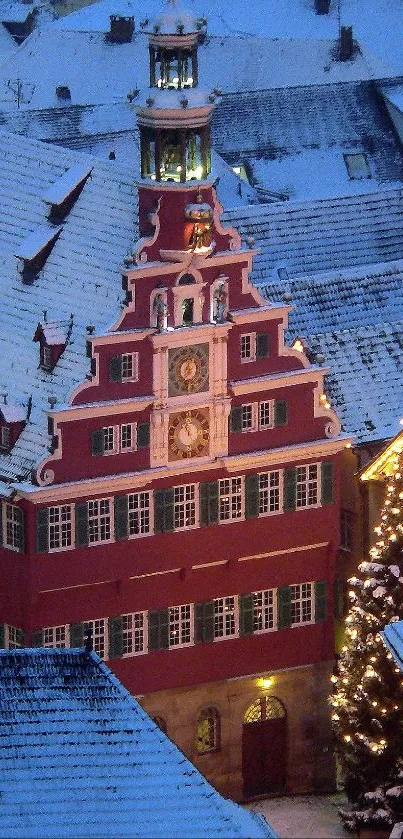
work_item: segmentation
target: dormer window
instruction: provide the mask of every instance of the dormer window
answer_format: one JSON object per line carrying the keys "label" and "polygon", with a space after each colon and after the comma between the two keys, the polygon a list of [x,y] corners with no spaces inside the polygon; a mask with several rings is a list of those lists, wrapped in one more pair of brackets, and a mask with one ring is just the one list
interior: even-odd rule
{"label": "dormer window", "polygon": [[52,348],[46,344],[42,344],[41,349],[41,365],[43,369],[48,370],[52,370],[54,365],[53,366]]}
{"label": "dormer window", "polygon": [[92,166],[80,163],[71,167],[49,187],[42,197],[43,201],[48,205],[49,209],[48,219],[55,224],[64,220],[68,214],[81,193],[92,170]]}
{"label": "dormer window", "polygon": [[19,269],[23,283],[32,283],[44,265],[55,244],[63,227],[51,227],[48,225],[42,225],[27,236],[21,243],[14,255],[21,261]]}
{"label": "dormer window", "polygon": [[4,404],[0,405],[0,452],[4,454],[10,452],[22,431],[26,423],[30,409],[31,400],[27,406],[8,404],[7,397],[4,393]]}
{"label": "dormer window", "polygon": [[65,349],[71,334],[73,323],[72,315],[68,322],[47,321],[46,316],[46,312],[44,312],[44,321],[39,323],[34,336],[33,340],[40,343],[40,366],[43,370],[52,371]]}
{"label": "dormer window", "polygon": [[1,427],[0,434],[0,446],[2,450],[8,451],[10,448],[10,427],[5,425]]}

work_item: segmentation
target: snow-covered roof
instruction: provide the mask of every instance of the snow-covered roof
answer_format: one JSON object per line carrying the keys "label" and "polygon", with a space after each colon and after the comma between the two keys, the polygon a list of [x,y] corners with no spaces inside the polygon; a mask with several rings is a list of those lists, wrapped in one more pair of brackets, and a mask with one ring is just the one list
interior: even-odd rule
{"label": "snow-covered roof", "polygon": [[387,625],[384,630],[380,634],[386,646],[393,656],[400,669],[403,670],[403,621],[397,621]]}
{"label": "snow-covered roof", "polygon": [[27,417],[27,406],[24,406],[15,404],[5,403],[4,402],[0,404],[0,414],[3,418],[6,423],[10,423],[19,422],[25,421]]}
{"label": "snow-covered roof", "polygon": [[52,226],[48,224],[44,224],[39,226],[27,235],[15,251],[15,256],[24,260],[31,261],[47,246],[53,242],[62,229],[62,226]]}
{"label": "snow-covered roof", "polygon": [[11,35],[5,27],[0,23],[0,64],[13,53],[17,50],[17,45],[15,41]]}
{"label": "snow-covered roof", "polygon": [[61,205],[71,193],[90,173],[92,167],[87,163],[80,162],[71,167],[53,184],[47,189],[43,195],[43,200],[47,203]]}
{"label": "snow-covered roof", "polygon": [[153,22],[154,26],[158,28],[158,33],[163,35],[168,34],[177,34],[179,25],[181,28],[181,34],[189,34],[198,32],[197,17],[190,9],[184,7],[179,0],[166,0],[162,11],[157,14]]}
{"label": "snow-covered roof", "polygon": [[36,836],[47,837],[144,837],[215,837],[263,839],[276,836],[264,818],[222,797],[159,728],[99,658],[96,654],[76,649],[18,649],[11,651],[0,650],[0,692],[2,712],[0,722],[2,748],[0,753],[2,814],[0,825],[0,836],[10,839]]}
{"label": "snow-covered roof", "polygon": [[56,321],[45,321],[39,324],[39,327],[43,335],[48,346],[60,346],[65,344],[68,334],[72,327],[71,321],[66,321],[62,322]]}

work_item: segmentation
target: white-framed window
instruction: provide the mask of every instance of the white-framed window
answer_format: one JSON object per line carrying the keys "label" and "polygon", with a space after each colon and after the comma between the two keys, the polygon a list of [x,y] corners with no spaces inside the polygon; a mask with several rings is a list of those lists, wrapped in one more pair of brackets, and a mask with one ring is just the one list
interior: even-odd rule
{"label": "white-framed window", "polygon": [[15,505],[6,502],[5,507],[4,540],[5,547],[15,550],[21,550],[23,542],[23,527],[22,512],[20,508]]}
{"label": "white-framed window", "polygon": [[265,401],[259,402],[259,413],[258,418],[259,430],[263,430],[274,427],[274,400],[269,400]]}
{"label": "white-framed window", "polygon": [[149,491],[128,494],[128,529],[129,537],[141,536],[152,532],[152,522],[151,495]]}
{"label": "white-framed window", "polygon": [[10,447],[10,428],[7,426],[3,426],[1,429],[0,440],[0,444],[2,448],[7,449]]}
{"label": "white-framed window", "polygon": [[169,647],[174,647],[188,645],[193,643],[193,604],[186,604],[184,605],[169,607]]}
{"label": "white-framed window", "polygon": [[253,593],[253,628],[254,632],[263,632],[275,629],[277,625],[276,616],[276,589],[270,589]]}
{"label": "white-framed window", "polygon": [[73,506],[70,504],[50,507],[48,513],[48,529],[49,551],[53,551],[70,547],[74,545],[74,525]]}
{"label": "white-framed window", "polygon": [[241,423],[243,432],[252,431],[256,430],[257,426],[257,403],[253,403],[249,404],[242,404]]}
{"label": "white-framed window", "polygon": [[214,599],[214,639],[238,636],[239,628],[238,598],[233,595],[228,597]]}
{"label": "white-framed window", "polygon": [[310,464],[296,467],[296,508],[299,509],[318,505],[320,497],[319,477],[320,472],[317,464]]}
{"label": "white-framed window", "polygon": [[296,625],[313,622],[314,618],[314,586],[313,582],[309,582],[290,586],[291,592],[291,625]]}
{"label": "white-framed window", "polygon": [[174,487],[174,530],[188,529],[196,526],[198,522],[197,517],[197,486],[194,484],[188,484]]}
{"label": "white-framed window", "polygon": [[135,612],[137,613],[127,614],[122,616],[123,656],[130,656],[140,654],[147,652],[148,641],[147,622],[147,612]]}
{"label": "white-framed window", "polygon": [[43,647],[50,648],[65,648],[69,646],[69,629],[68,625],[61,625],[57,626],[44,628],[42,632],[43,634]]}
{"label": "white-framed window", "polygon": [[103,448],[104,454],[114,454],[118,452],[119,437],[118,436],[119,426],[109,426],[107,427],[103,427]]}
{"label": "white-framed window", "polygon": [[43,344],[42,349],[42,366],[47,369],[51,369],[53,364],[52,359],[52,352],[51,347],[45,344]]}
{"label": "white-framed window", "polygon": [[253,361],[255,361],[256,357],[256,332],[247,333],[240,336],[240,357],[242,363]]}
{"label": "white-framed window", "polygon": [[259,515],[264,515],[281,511],[283,508],[283,497],[282,474],[282,470],[274,470],[269,472],[259,473]]}
{"label": "white-framed window", "polygon": [[136,437],[136,423],[125,423],[120,426],[120,448],[121,452],[131,451],[135,451],[137,446],[136,445],[137,442]]}
{"label": "white-framed window", "polygon": [[112,540],[113,527],[112,514],[113,507],[111,499],[107,499],[88,500],[88,540],[90,544],[96,544]]}
{"label": "white-framed window", "polygon": [[237,476],[239,477],[219,479],[219,521],[222,522],[243,518],[244,512],[244,476]]}
{"label": "white-framed window", "polygon": [[138,381],[139,365],[139,352],[134,352],[132,353],[126,353],[122,354],[121,359],[121,377],[122,381]]}
{"label": "white-framed window", "polygon": [[7,649],[15,649],[22,648],[24,644],[22,631],[16,627],[5,624],[5,643]]}
{"label": "white-framed window", "polygon": [[85,621],[83,625],[85,630],[92,628],[92,642],[94,651],[98,654],[101,659],[106,659],[108,654],[107,643],[107,619],[94,619],[96,620]]}

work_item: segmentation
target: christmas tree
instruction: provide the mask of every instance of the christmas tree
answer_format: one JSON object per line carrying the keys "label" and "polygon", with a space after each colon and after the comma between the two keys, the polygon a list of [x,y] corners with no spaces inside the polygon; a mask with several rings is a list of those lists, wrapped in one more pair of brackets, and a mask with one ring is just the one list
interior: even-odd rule
{"label": "christmas tree", "polygon": [[403,674],[384,645],[379,634],[389,622],[403,618],[403,452],[394,457],[391,474],[388,479],[380,525],[375,529],[376,543],[370,551],[369,560],[360,564],[357,576],[349,581],[350,608],[346,620],[346,645],[342,648],[337,675],[332,677],[334,692],[331,698],[333,727],[336,739],[336,750],[344,776],[345,788],[348,799],[359,806],[367,804],[364,794],[391,783],[398,777],[400,759],[403,754]]}

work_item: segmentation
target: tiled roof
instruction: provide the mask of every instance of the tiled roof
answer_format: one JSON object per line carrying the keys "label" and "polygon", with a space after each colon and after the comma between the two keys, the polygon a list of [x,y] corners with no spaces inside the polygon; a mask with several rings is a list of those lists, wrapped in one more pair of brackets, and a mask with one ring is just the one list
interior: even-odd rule
{"label": "tiled roof", "polygon": [[1,806],[0,836],[9,839],[31,837],[138,837],[226,837],[276,837],[263,818],[220,796],[190,762],[164,734],[95,654],[77,650],[52,649],[40,650],[0,651],[0,778]]}
{"label": "tiled roof", "polygon": [[392,654],[396,662],[403,671],[403,621],[397,621],[387,625],[382,633],[380,633],[387,647]]}

